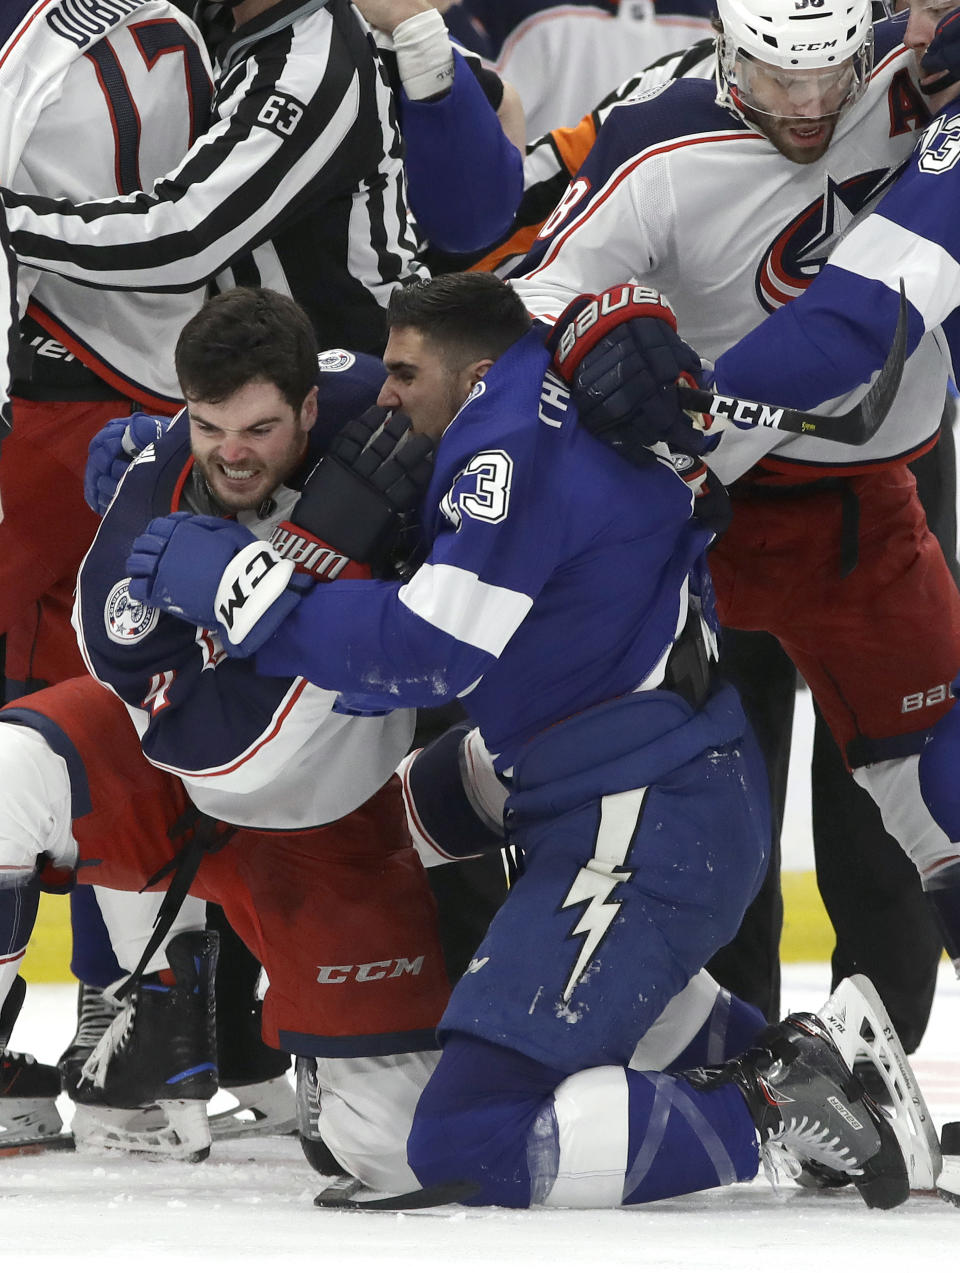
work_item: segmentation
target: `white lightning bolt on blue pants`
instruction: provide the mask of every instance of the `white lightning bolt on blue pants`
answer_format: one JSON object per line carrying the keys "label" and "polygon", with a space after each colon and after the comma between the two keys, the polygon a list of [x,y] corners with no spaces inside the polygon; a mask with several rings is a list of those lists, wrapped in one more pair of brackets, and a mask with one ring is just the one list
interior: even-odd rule
{"label": "white lightning bolt on blue pants", "polygon": [[[680,1080],[626,1069],[640,1042],[718,948],[732,938],[765,868],[769,822],[765,771],[734,691],[723,686],[698,713],[672,693],[638,694],[595,708],[538,736],[515,765],[510,830],[524,851],[524,872],[501,908],[441,1020],[444,1055],[419,1104],[407,1154],[422,1183],[479,1178],[484,1188],[474,1201],[517,1206],[549,1200],[560,1205],[609,1205],[684,1192],[752,1176],[757,1163],[752,1121],[737,1093],[696,1093]],[[676,1038],[659,1041],[662,1057],[676,1060],[711,1013],[712,997],[691,1028],[683,1012],[675,1017]],[[598,1194],[585,1185],[564,1201],[550,1197],[558,1175],[605,1181]],[[729,1045],[744,1048],[760,1017],[739,1004]]]}

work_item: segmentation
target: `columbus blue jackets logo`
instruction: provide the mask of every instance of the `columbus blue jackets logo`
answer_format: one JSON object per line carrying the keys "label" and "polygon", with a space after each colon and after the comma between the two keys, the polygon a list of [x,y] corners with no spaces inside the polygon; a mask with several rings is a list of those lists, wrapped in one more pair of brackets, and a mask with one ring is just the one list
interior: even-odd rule
{"label": "columbus blue jackets logo", "polygon": [[319,371],[324,372],[339,372],[346,371],[356,363],[356,355],[347,350],[339,348],[332,348],[319,353],[317,358]]}
{"label": "columbus blue jackets logo", "polygon": [[767,312],[773,312],[802,293],[819,273],[834,246],[858,216],[873,204],[896,178],[902,169],[879,169],[861,173],[838,183],[828,176],[824,193],[805,208],[780,232],[761,258],[755,280],[756,295]]}
{"label": "columbus blue jackets logo", "polygon": [[108,595],[104,609],[105,629],[110,640],[121,645],[134,644],[144,639],[155,627],[161,611],[131,598],[127,589],[132,579],[128,577],[115,585]]}

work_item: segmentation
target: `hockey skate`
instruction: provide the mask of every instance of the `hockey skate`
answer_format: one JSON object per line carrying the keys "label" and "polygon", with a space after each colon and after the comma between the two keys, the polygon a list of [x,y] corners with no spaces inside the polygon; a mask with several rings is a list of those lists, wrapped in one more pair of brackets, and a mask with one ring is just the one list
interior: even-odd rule
{"label": "hockey skate", "polygon": [[872,1069],[878,1082],[886,1089],[886,1097],[875,1103],[886,1106],[887,1119],[897,1138],[907,1167],[910,1189],[926,1191],[935,1189],[941,1167],[941,1149],[933,1120],[899,1039],[876,989],[866,976],[858,974],[842,981],[817,1014],[825,1026],[848,1067],[859,1072]]}
{"label": "hockey skate", "polygon": [[910,1191],[907,1163],[898,1137],[884,1112],[868,1097],[841,1054],[824,1022],[812,1014],[796,1013],[764,1032],[755,1046],[737,1058],[716,1069],[690,1071],[683,1075],[692,1085],[706,1091],[731,1081],[741,1090],[757,1128],[761,1159],[768,1175],[774,1182],[781,1172],[795,1180],[806,1166],[848,1176],[869,1208],[891,1209],[905,1201]]}
{"label": "hockey skate", "polygon": [[147,976],[139,979],[83,1065],[74,1093],[76,1108],[72,1128],[78,1149],[117,1149],[194,1162],[207,1158],[212,1143],[205,1105],[217,1090],[216,1034],[213,990],[218,944],[217,934],[188,932],[171,939],[165,950],[176,983],[164,985]]}
{"label": "hockey skate", "polygon": [[11,987],[0,1013],[0,1155],[5,1144],[16,1144],[35,1140],[39,1142],[56,1137],[63,1125],[55,1101],[60,1094],[60,1078],[56,1067],[39,1063],[32,1055],[11,1051],[7,1046],[25,996],[26,984],[19,975]]}
{"label": "hockey skate", "polygon": [[101,990],[81,982],[78,986],[77,1027],[73,1038],[59,1058],[58,1065],[64,1090],[71,1099],[75,1100],[83,1066],[98,1043],[119,1012],[121,1007],[113,1000],[105,997]]}

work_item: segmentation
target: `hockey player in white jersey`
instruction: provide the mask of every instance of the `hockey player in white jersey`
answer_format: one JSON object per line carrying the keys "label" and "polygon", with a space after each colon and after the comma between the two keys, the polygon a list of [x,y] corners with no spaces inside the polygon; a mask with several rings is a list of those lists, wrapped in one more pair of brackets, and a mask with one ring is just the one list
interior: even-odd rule
{"label": "hockey player in white jersey", "polygon": [[[676,81],[647,99],[612,111],[588,159],[549,221],[515,285],[534,313],[551,319],[580,292],[599,293],[631,275],[662,287],[675,306],[683,335],[701,354],[714,360],[765,316],[804,292],[842,232],[891,185],[929,117],[912,51],[900,44],[904,22],[881,22],[871,31],[869,5],[860,2],[798,8],[782,0],[721,0],[716,92],[706,82]],[[915,759],[927,732],[950,706],[947,689],[960,659],[960,600],[939,548],[928,531],[906,462],[934,444],[950,365],[936,333],[930,330],[912,344],[897,402],[876,435],[861,449],[762,429],[728,430],[710,462],[731,488],[733,524],[710,554],[721,620],[730,627],[773,632],[805,677],[846,760],[923,876],[957,859],[919,798]],[[764,359],[762,385],[749,396],[790,402],[790,395],[772,391],[791,356],[785,346],[779,358]],[[822,379],[807,382],[800,408],[828,398]],[[588,354],[579,374],[582,389],[598,389]],[[831,340],[824,362],[842,364],[846,350]]]}
{"label": "hockey player in white jersey", "polygon": [[[377,64],[350,5],[235,5],[239,33],[223,56],[212,124],[210,70],[201,39],[189,19],[162,0],[19,0],[6,11],[0,31],[7,39],[0,82],[15,110],[8,138],[9,167],[0,178],[88,230],[89,209],[76,214],[76,205],[99,195],[110,212],[93,233],[94,247],[103,246],[105,226],[134,219],[131,251],[147,251],[149,266],[139,283],[159,289],[147,300],[136,292],[85,288],[52,272],[23,271],[24,278],[36,279],[29,320],[38,355],[19,409],[24,424],[5,465],[18,499],[13,512],[29,520],[29,536],[13,525],[0,531],[4,577],[1,615],[23,608],[49,574],[57,583],[56,596],[41,609],[40,642],[29,624],[7,648],[10,696],[83,671],[68,619],[76,567],[97,526],[79,493],[89,435],[107,418],[129,414],[132,399],[156,410],[176,410],[180,393],[171,369],[175,337],[202,299],[194,286],[230,261],[248,278],[261,270],[284,288],[291,284],[313,308],[314,319],[360,347],[376,348],[382,341],[381,302],[397,280],[416,270],[406,220],[399,138]],[[434,153],[476,82],[457,71],[454,88],[443,103],[406,102],[408,129],[425,128]],[[127,952],[143,932],[138,920],[151,899],[124,898]],[[51,412],[43,399],[69,394],[96,400],[72,405],[73,429],[65,429],[62,402]],[[67,491],[40,468],[38,454],[71,471],[75,481]],[[42,374],[65,366],[82,378],[52,393]],[[70,149],[79,121],[90,133],[82,167]],[[90,364],[130,397],[106,393],[98,375],[68,355],[69,348]],[[346,89],[343,100],[319,90],[326,68]],[[123,258],[123,230],[106,252],[111,272]],[[493,118],[494,129],[474,131],[495,147],[505,145]],[[123,267],[104,286],[136,287]],[[134,193],[175,171],[176,179],[136,198]],[[163,233],[142,226],[152,207],[151,227],[173,208]],[[43,435],[26,437],[27,416],[40,418]],[[351,194],[352,180],[364,171],[370,182]],[[290,120],[278,119],[280,98],[289,103]],[[454,57],[444,36],[443,47],[452,75]],[[60,618],[52,640],[50,614]]]}
{"label": "hockey player in white jersey", "polygon": [[[0,746],[9,780],[0,803],[0,1005],[4,1029],[18,1008],[14,983],[35,916],[40,863],[51,860],[68,875],[122,889],[140,888],[178,849],[192,844],[219,818],[230,818],[230,844],[201,863],[195,881],[201,898],[222,903],[237,931],[269,970],[263,1029],[272,1044],[319,1060],[325,1097],[322,1128],[335,1146],[355,1135],[379,1101],[394,1117],[372,1120],[381,1138],[358,1151],[372,1160],[367,1177],[410,1184],[402,1152],[405,1129],[392,1100],[411,1106],[429,1069],[435,1024],[449,986],[437,936],[433,900],[408,841],[398,782],[389,775],[408,747],[413,725],[409,712],[367,716],[332,712],[333,694],[245,673],[184,622],[140,623],[127,603],[120,564],[151,513],[183,498],[187,506],[239,516],[291,542],[295,525],[283,517],[298,494],[284,482],[305,477],[353,403],[371,404],[384,375],[380,361],[339,353],[344,374],[317,377],[316,341],[305,313],[285,297],[259,291],[220,295],[187,326],[195,368],[218,388],[217,375],[253,375],[254,398],[240,424],[236,405],[214,441],[191,429],[185,411],[169,431],[154,421],[152,444],[125,478],[81,571],[78,607],[87,657],[116,697],[88,677],[75,678],[8,705],[0,721]],[[194,1157],[210,1150],[204,1110],[217,1078],[209,1037],[214,936],[189,932],[188,923],[166,944],[175,976],[169,982],[147,961],[166,935],[158,928],[129,984],[123,1012],[78,1077],[89,1143]],[[337,499],[337,479],[350,481],[343,450],[317,476],[335,479],[296,506],[339,516],[355,533],[370,522],[354,505],[364,493],[379,536],[391,529],[390,508],[365,481]],[[46,1111],[10,1110],[17,1097],[42,1096],[48,1075],[4,1052],[0,1126],[13,1136],[50,1130]],[[170,1128],[143,1119],[144,1094],[167,1109]],[[360,569],[329,548],[313,553],[335,571]],[[121,695],[145,735],[142,755]],[[209,817],[191,815],[184,787]],[[338,965],[358,966],[360,987]],[[211,890],[204,881],[211,868],[220,880]]]}

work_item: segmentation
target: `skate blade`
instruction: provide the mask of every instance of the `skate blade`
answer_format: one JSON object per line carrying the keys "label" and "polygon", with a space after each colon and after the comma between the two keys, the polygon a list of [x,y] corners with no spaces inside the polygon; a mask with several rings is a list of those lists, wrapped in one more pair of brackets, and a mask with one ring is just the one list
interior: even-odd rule
{"label": "skate blade", "polygon": [[17,1142],[29,1139],[53,1136],[62,1130],[62,1121],[53,1098],[38,1100],[31,1098],[1,1098],[0,1103],[0,1146],[6,1141]]}
{"label": "skate blade", "polygon": [[911,1190],[934,1190],[941,1169],[942,1155],[934,1123],[908,1060],[880,997],[867,977],[858,974],[843,980],[817,1013],[851,1071],[855,1062],[868,1062],[884,1082],[892,1110],[887,1116],[901,1149],[906,1166]]}
{"label": "skate blade", "polygon": [[209,1157],[211,1138],[204,1101],[159,1101],[153,1106],[142,1109],[128,1110],[106,1107],[77,1105],[71,1128],[78,1151],[111,1150],[165,1160],[199,1162]]}
{"label": "skate blade", "polygon": [[286,1135],[296,1131],[297,1122],[294,1092],[286,1077],[281,1077],[260,1083],[220,1088],[238,1103],[234,1107],[209,1116],[210,1131],[215,1141],[270,1135]]}

